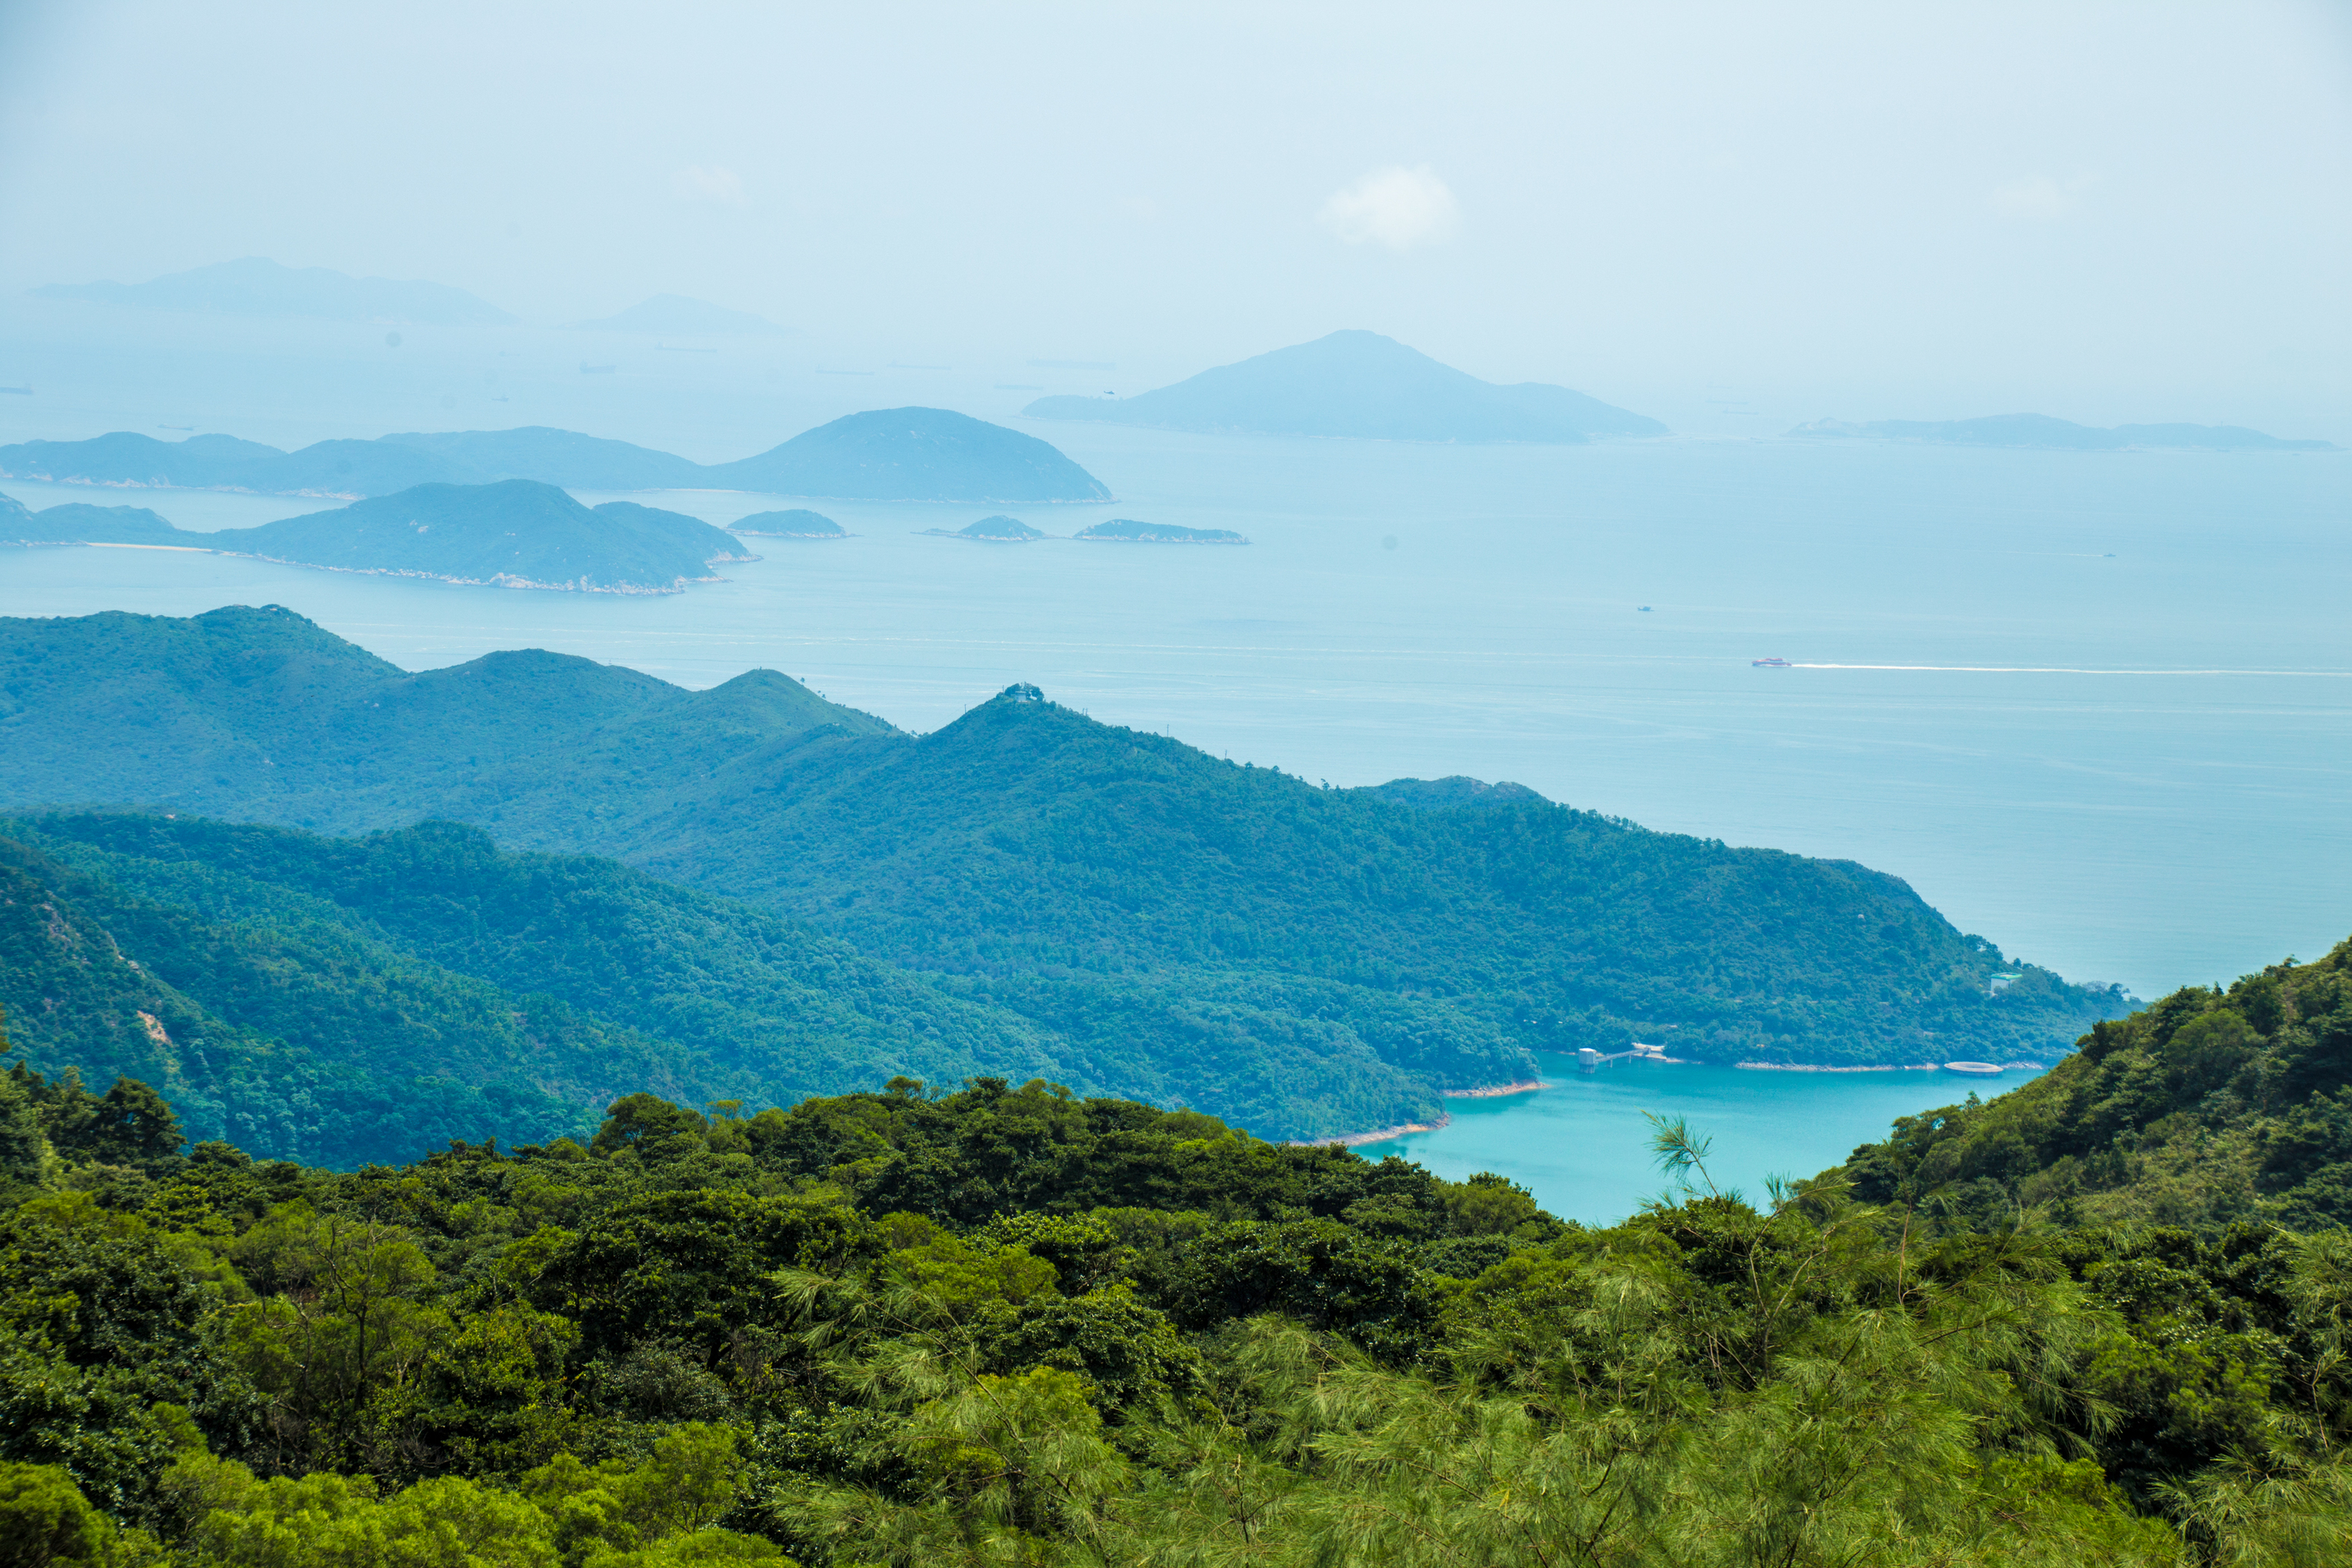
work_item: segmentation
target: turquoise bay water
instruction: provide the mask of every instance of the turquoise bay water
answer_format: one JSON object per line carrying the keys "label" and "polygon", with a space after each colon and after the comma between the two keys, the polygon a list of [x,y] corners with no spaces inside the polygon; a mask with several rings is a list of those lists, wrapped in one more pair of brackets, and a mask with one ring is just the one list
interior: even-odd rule
{"label": "turquoise bay water", "polygon": [[[1860,861],[1902,877],[1959,926],[2077,980],[2120,982],[2144,997],[2327,949],[2352,929],[2352,455],[2082,454],[1684,439],[1546,449],[1212,437],[1036,425],[1122,498],[1113,506],[1011,509],[1055,535],[1112,515],[1242,531],[1248,548],[976,544],[922,535],[1001,508],[816,502],[857,535],[843,542],[758,541],[763,558],[684,595],[656,598],[535,594],[337,574],[205,554],[61,548],[0,554],[0,615],[191,614],[227,603],[282,603],[409,668],[532,645],[632,666],[696,688],[765,665],[913,731],[931,730],[1017,679],[1091,714],[1337,785],[1458,773],[1520,781],[1556,799],[1680,832]],[[1651,1187],[1639,1114],[1612,1079],[1569,1084],[1520,1100],[1459,1101],[1448,1130],[1390,1145],[1451,1169],[1504,1168],[1572,1214],[1596,1191],[1622,1208]],[[1696,1124],[1749,1116],[1758,1154],[1737,1176],[1819,1170],[1902,1112],[1951,1100],[1969,1086],[1927,1074],[1778,1075],[1658,1068]],[[313,500],[0,483],[35,507],[70,498],[148,503],[187,528],[237,526],[318,508]],[[636,496],[720,522],[791,500],[714,491]]]}
{"label": "turquoise bay water", "polygon": [[2039,1075],[2018,1069],[1988,1079],[1916,1070],[1862,1073],[1796,1073],[1624,1060],[1586,1072],[1571,1058],[1547,1055],[1544,1089],[1494,1099],[1448,1100],[1451,1121],[1444,1128],[1358,1147],[1367,1158],[1395,1152],[1452,1180],[1489,1170],[1528,1187],[1547,1209],[1563,1217],[1601,1225],[1619,1219],[1670,1189],[1649,1148],[1655,1128],[1645,1115],[1684,1119],[1692,1133],[1710,1141],[1706,1173],[1717,1186],[1762,1203],[1769,1176],[1808,1178],[1843,1161],[1859,1142],[1883,1135],[1893,1118],[1961,1100],[1972,1090],[1989,1097]]}

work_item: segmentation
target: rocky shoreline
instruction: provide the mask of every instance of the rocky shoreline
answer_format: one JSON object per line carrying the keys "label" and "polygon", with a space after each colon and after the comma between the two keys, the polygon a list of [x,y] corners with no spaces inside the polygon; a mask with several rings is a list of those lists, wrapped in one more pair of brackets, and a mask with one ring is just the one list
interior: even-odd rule
{"label": "rocky shoreline", "polygon": [[1503,1097],[1542,1089],[1548,1086],[1545,1080],[1538,1079],[1512,1082],[1507,1084],[1469,1089],[1441,1090],[1441,1095],[1445,1098],[1480,1099]]}
{"label": "rocky shoreline", "polygon": [[1451,1124],[1451,1116],[1442,1115],[1430,1123],[1411,1122],[1369,1131],[1314,1139],[1291,1141],[1290,1147],[1314,1147],[1326,1146],[1354,1147],[1381,1142],[1413,1133],[1439,1131]]}
{"label": "rocky shoreline", "polygon": [[[644,584],[597,584],[576,579],[567,583],[545,583],[500,573],[488,579],[462,577],[415,569],[346,567],[241,552],[214,550],[215,553],[347,574],[387,576],[441,582],[460,585],[563,592],[614,594],[627,595],[656,595],[683,593],[688,583],[713,583],[726,580],[715,574],[694,578],[677,577],[670,587]],[[742,556],[730,559],[757,562],[758,556]]]}

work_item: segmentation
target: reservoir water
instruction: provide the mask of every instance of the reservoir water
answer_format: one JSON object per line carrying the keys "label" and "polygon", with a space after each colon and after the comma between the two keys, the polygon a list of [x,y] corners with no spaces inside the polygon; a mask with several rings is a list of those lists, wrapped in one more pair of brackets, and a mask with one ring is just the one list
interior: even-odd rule
{"label": "reservoir water", "polygon": [[[697,688],[766,665],[912,731],[933,729],[1015,680],[1094,715],[1336,785],[1454,773],[1520,781],[1554,799],[1703,837],[1858,860],[1902,877],[1960,927],[2076,980],[2120,982],[2143,997],[2324,951],[2352,931],[2352,454],[2063,453],[1760,440],[1672,439],[1561,448],[1276,440],[1030,425],[1107,481],[1116,505],[1010,509],[1057,536],[1111,515],[1241,531],[1247,548],[967,542],[922,535],[1003,508],[815,502],[856,535],[842,542],[758,541],[763,559],[677,596],[630,597],[501,591],[316,572],[208,554],[65,547],[0,554],[0,615],[190,614],[227,603],[281,603],[409,668],[532,645],[627,665]],[[1391,1146],[1449,1168],[1517,1167],[1552,1202],[1586,1212],[1563,1194],[1638,1189],[1648,1169],[1620,1078],[1512,1101],[1457,1102],[1453,1128]],[[1930,1075],[1775,1075],[1661,1068],[1728,1123],[1739,1110],[1798,1174],[1820,1169],[1903,1110],[1952,1100],[1968,1087]],[[150,503],[184,528],[215,529],[318,509],[318,501],[163,490],[117,493],[0,480],[31,506],[68,499]],[[717,491],[633,497],[722,522],[793,500]]]}

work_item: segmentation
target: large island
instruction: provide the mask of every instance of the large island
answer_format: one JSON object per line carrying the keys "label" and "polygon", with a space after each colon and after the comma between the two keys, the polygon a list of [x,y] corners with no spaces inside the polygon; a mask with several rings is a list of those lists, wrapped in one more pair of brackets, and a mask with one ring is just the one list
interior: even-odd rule
{"label": "large island", "polygon": [[1177,430],[1447,442],[1579,443],[1598,437],[1643,437],[1666,434],[1660,423],[1567,388],[1538,383],[1500,385],[1485,382],[1378,333],[1344,330],[1314,341],[1209,370],[1169,386],[1126,398],[1055,395],[1034,400],[1023,412],[1032,418],[1118,424]]}

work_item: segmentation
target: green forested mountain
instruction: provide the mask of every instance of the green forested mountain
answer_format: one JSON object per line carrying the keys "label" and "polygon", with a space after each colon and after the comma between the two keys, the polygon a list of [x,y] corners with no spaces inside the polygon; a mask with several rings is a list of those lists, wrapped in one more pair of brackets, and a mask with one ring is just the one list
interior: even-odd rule
{"label": "green forested mountain", "polygon": [[1688,1058],[1854,1063],[2048,1057],[2120,1001],[2031,967],[1996,997],[1987,982],[2007,961],[1990,942],[1956,931],[1898,879],[1859,867],[1664,834],[1507,792],[1431,788],[1332,791],[1088,719],[1017,688],[929,736],[906,736],[763,671],[694,694],[635,673],[545,653],[499,654],[450,669],[407,675],[282,610],[224,610],[185,621],[115,615],[0,626],[0,805],[129,803],[352,833],[440,817],[480,826],[508,846],[611,856],[667,879],[804,921],[1046,1032],[1158,1065],[1179,1094],[1194,1060],[1255,1063],[1253,1098],[1195,1102],[1273,1134],[1354,1131],[1318,1118],[1266,1118],[1263,1106],[1327,1098],[1296,1078],[1306,1063],[1353,1059],[1398,1121],[1434,1110],[1433,1090],[1528,1076],[1528,1051],[1665,1037]]}
{"label": "green forested mountain", "polygon": [[2096,1024],[2079,1049],[2048,1074],[1984,1104],[1974,1100],[1897,1121],[1889,1139],[1860,1148],[1843,1168],[1858,1194],[1873,1201],[1955,1206],[1990,1214],[2043,1205],[2068,1219],[2217,1230],[2231,1224],[2352,1225],[2352,941],[2314,964],[2281,963],[2223,988],[2182,990],[2124,1019]]}
{"label": "green forested mountain", "polygon": [[520,1146],[457,1145],[414,1163],[336,1174],[185,1140],[150,1092],[125,1081],[101,1098],[19,1069],[0,1083],[0,1536],[12,1561],[219,1568],[643,1568],[683,1563],[940,1564],[1612,1565],[1687,1568],[2223,1563],[2315,1568],[2352,1554],[2351,1248],[2343,1231],[2065,1228],[1859,1202],[1835,1179],[1778,1193],[1764,1210],[1712,1191],[1702,1137],[1667,1126],[1657,1146],[1685,1194],[1602,1230],[1561,1224],[1499,1177],[1447,1183],[1403,1162],[1257,1142],[1202,1116],[984,1079],[947,1095],[904,1078],[882,1091],[710,1118],[646,1094],[616,1100],[592,1138]]}
{"label": "green forested mountain", "polygon": [[766,1104],[914,1075],[946,1082],[985,1071],[1045,1077],[1160,1100],[1230,1107],[1281,1134],[1333,1132],[1438,1113],[1431,1081],[1485,1081],[1526,1070],[1523,1056],[1488,1032],[1449,1029],[1403,999],[1336,1005],[1319,1029],[1267,1013],[1263,996],[1236,984],[1185,999],[1202,1028],[1174,1056],[1133,1003],[1045,1026],[977,985],[952,985],[861,955],[845,943],[744,905],[656,881],[608,860],[499,852],[480,832],[441,823],[351,841],[194,819],[104,814],[0,822],[0,849],[16,875],[0,990],[33,1063],[52,1073],[72,1066],[95,1084],[129,1073],[160,1088],[200,1137],[228,1137],[254,1152],[345,1166],[457,1137],[555,1137],[620,1093],[646,1088],[698,1104],[728,1099]]}

